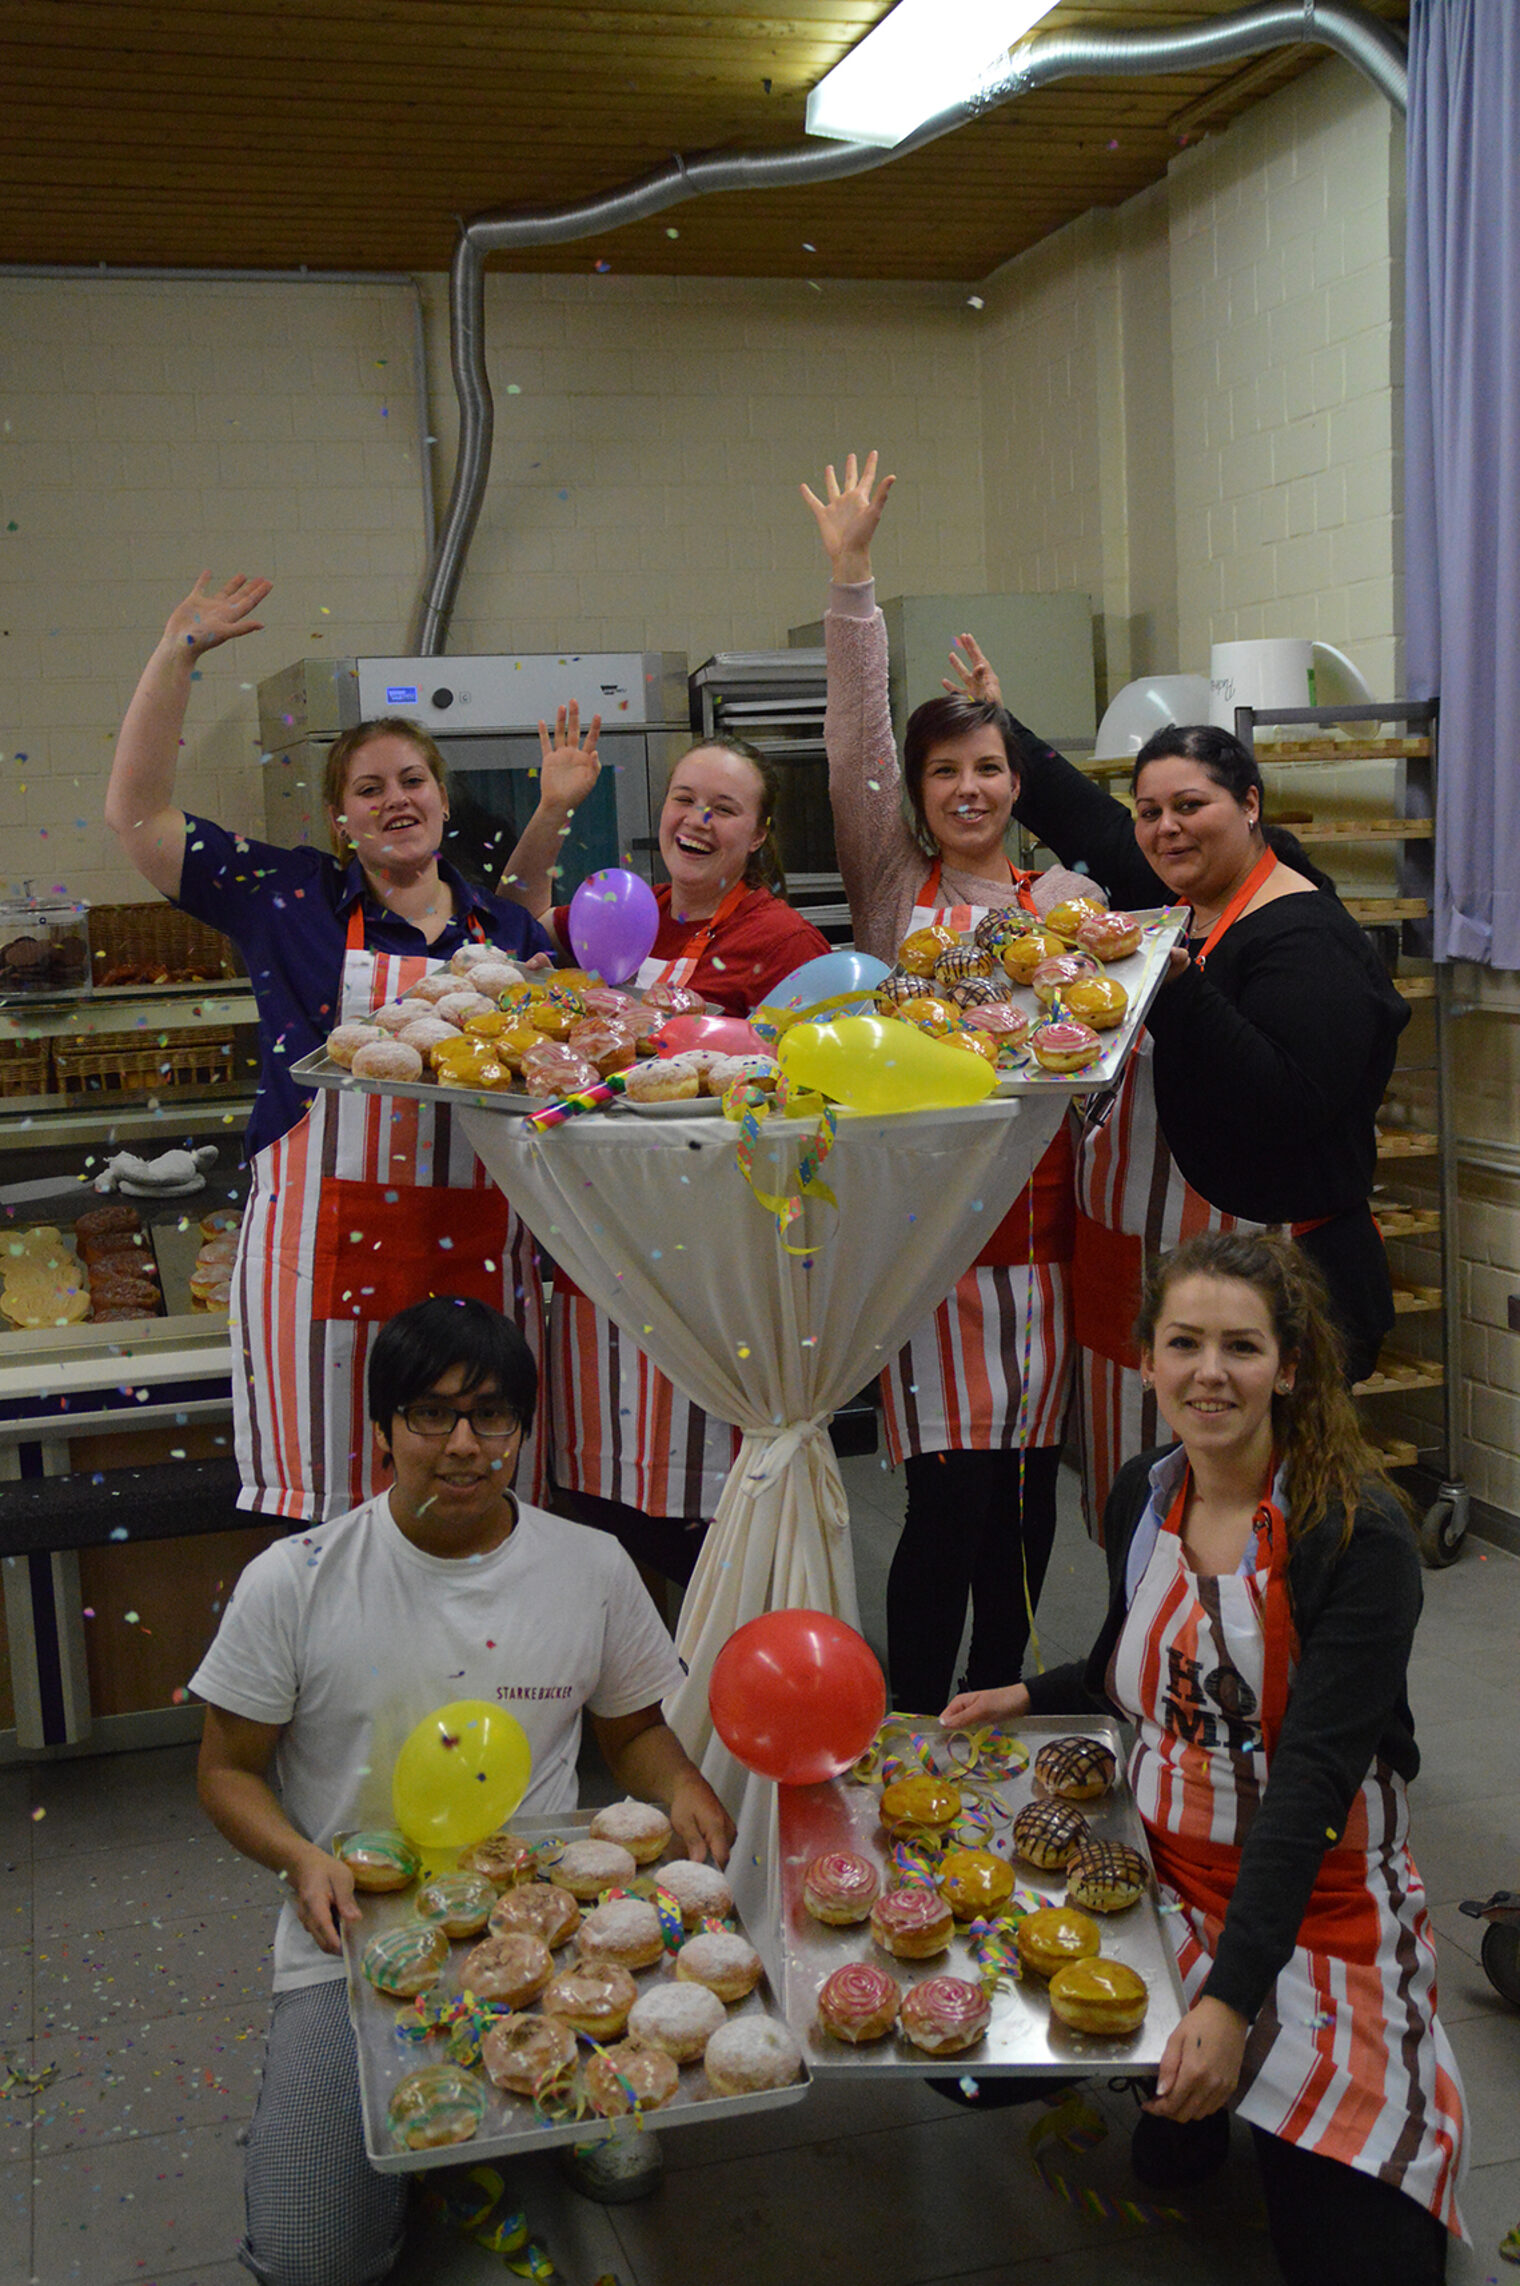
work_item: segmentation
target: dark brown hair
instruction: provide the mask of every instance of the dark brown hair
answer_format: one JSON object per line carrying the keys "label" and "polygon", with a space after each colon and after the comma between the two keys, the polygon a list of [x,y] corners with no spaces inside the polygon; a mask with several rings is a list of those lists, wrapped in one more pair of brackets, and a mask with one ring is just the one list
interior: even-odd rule
{"label": "dark brown hair", "polygon": [[997,702],[973,700],[961,694],[950,694],[924,702],[910,715],[904,740],[903,777],[918,840],[927,855],[938,854],[938,844],[927,823],[922,790],[924,773],[932,748],[982,728],[997,728],[1012,781],[1014,800],[1018,797],[1020,781],[1012,719]]}
{"label": "dark brown hair", "polygon": [[382,736],[398,736],[412,744],[436,781],[447,805],[449,791],[447,771],[442,752],[424,727],[407,717],[381,717],[362,722],[342,732],[334,741],[327,756],[323,780],[323,802],[331,822],[330,831],[335,853],[342,858],[347,848],[340,824],[350,763],[367,744]]}
{"label": "dark brown hair", "polygon": [[1297,1538],[1337,1503],[1344,1515],[1342,1541],[1349,1539],[1356,1506],[1370,1479],[1401,1499],[1376,1448],[1367,1440],[1346,1384],[1342,1343],[1330,1317],[1327,1289],[1316,1267],[1294,1242],[1274,1235],[1206,1231],[1153,1263],[1146,1279],[1134,1334],[1142,1351],[1154,1351],[1156,1330],[1171,1286],[1192,1275],[1237,1280],[1251,1287],[1264,1303],[1283,1361],[1296,1367],[1293,1389],[1272,1397],[1273,1444],[1286,1459],[1290,1537]]}
{"label": "dark brown hair", "polygon": [[776,835],[775,816],[781,793],[780,779],[773,763],[756,747],[740,737],[719,733],[699,739],[682,752],[672,767],[666,790],[680,765],[695,754],[712,751],[730,754],[751,765],[760,783],[758,822],[765,828],[765,838],[746,860],[743,878],[748,887],[763,887],[784,901],[786,894],[785,876]]}
{"label": "dark brown hair", "polygon": [[1256,830],[1276,856],[1321,889],[1336,893],[1334,880],[1308,858],[1296,836],[1285,828],[1266,823],[1266,791],[1259,766],[1253,753],[1235,735],[1215,725],[1180,726],[1172,724],[1153,734],[1138,752],[1132,765],[1131,792],[1138,796],[1140,774],[1149,762],[1175,758],[1197,761],[1211,779],[1243,809],[1247,795],[1254,790],[1258,801]]}

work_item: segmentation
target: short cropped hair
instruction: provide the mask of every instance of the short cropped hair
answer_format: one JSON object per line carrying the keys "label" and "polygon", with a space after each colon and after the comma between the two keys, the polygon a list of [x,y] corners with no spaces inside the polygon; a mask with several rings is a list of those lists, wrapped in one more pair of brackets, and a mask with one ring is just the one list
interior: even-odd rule
{"label": "short cropped hair", "polygon": [[437,1295],[400,1311],[382,1327],[371,1353],[368,1371],[369,1414],[374,1425],[388,1438],[395,1415],[431,1392],[444,1375],[456,1366],[465,1369],[460,1394],[468,1394],[492,1382],[525,1429],[533,1418],[538,1382],[538,1367],[523,1335],[512,1321],[480,1300]]}

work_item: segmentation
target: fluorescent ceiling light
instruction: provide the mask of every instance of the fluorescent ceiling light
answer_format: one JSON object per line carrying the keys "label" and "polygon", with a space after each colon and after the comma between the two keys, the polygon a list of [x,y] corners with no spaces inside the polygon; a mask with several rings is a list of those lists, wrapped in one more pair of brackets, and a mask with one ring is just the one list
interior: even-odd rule
{"label": "fluorescent ceiling light", "polygon": [[899,0],[896,6],[820,82],[809,96],[805,127],[810,135],[891,147],[924,122],[969,96],[1006,60],[1008,48],[1055,5],[1057,0]]}

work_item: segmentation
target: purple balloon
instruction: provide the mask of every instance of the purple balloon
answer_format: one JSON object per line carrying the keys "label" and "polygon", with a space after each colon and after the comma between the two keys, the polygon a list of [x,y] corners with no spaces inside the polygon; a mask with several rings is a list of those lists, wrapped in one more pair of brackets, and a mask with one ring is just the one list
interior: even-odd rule
{"label": "purple balloon", "polygon": [[601,976],[608,985],[621,985],[634,977],[653,946],[659,923],[659,908],[653,892],[644,880],[626,869],[614,868],[595,871],[576,889],[570,903],[568,922],[571,943],[579,965]]}

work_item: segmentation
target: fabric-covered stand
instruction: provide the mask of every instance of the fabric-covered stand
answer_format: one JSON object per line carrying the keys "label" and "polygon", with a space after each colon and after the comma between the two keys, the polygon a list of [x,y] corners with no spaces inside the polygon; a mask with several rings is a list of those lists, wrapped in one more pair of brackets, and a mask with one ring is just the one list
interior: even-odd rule
{"label": "fabric-covered stand", "polygon": [[[738,1425],[744,1436],[683,1605],[676,1642],[688,1677],[666,1709],[674,1728],[739,1821],[735,1894],[752,1928],[774,1925],[773,1788],[749,1777],[713,1734],[706,1700],[713,1659],[737,1627],[770,1608],[818,1607],[859,1626],[846,1495],[826,1429],[831,1413],[874,1374],[965,1270],[1019,1193],[1068,1108],[1068,1091],[1056,1086],[963,1109],[881,1117],[840,1116],[836,1145],[823,1172],[839,1211],[812,1197],[787,1233],[792,1254],[738,1172],[736,1126],[721,1118],[582,1117],[541,1135],[486,1109],[460,1109],[468,1141],[550,1254],[682,1390],[708,1412]],[[783,1196],[792,1190],[806,1123],[765,1122],[752,1166],[755,1189]]]}

